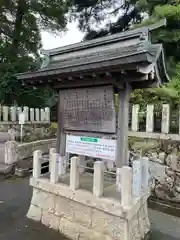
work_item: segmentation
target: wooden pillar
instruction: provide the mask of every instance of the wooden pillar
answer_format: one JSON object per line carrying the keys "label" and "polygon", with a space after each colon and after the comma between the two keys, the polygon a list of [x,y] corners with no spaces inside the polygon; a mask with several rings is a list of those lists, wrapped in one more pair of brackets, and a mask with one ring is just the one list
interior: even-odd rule
{"label": "wooden pillar", "polygon": [[124,89],[119,90],[118,99],[118,117],[117,132],[117,136],[116,155],[116,166],[117,168],[121,168],[122,166],[127,165],[129,164],[128,153],[128,132],[129,112],[129,102],[131,90],[131,87],[128,85],[130,84],[126,84],[124,88]]}
{"label": "wooden pillar", "polygon": [[58,171],[58,176],[64,175],[66,172],[66,156],[65,158],[66,152],[66,136],[64,132],[63,114],[64,100],[64,99],[60,97],[61,91],[59,91],[58,106],[58,121],[57,138],[57,153],[59,154],[58,165],[59,170]]}
{"label": "wooden pillar", "polygon": [[57,136],[57,145],[56,150],[57,148],[57,154],[58,152],[61,158],[65,157],[65,140],[66,142],[65,135],[63,129],[63,114],[62,109],[63,109],[62,107],[64,103],[63,101],[62,103],[62,99],[60,103],[60,92],[62,91],[59,91],[58,106],[58,119]]}

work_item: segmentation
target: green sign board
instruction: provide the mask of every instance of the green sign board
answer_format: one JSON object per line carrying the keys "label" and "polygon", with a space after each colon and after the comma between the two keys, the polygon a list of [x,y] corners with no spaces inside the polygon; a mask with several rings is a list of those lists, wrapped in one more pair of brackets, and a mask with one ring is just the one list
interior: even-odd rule
{"label": "green sign board", "polygon": [[85,137],[81,137],[80,139],[81,141],[90,142],[98,142],[98,139],[96,138]]}

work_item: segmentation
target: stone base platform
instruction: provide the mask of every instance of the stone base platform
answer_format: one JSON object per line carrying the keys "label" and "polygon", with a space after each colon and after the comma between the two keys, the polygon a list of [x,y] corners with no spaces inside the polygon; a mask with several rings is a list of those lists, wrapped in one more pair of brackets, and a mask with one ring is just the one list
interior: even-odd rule
{"label": "stone base platform", "polygon": [[58,231],[71,239],[78,240],[140,240],[145,239],[150,229],[150,225],[148,217],[147,206],[147,196],[144,196],[139,199],[133,200],[133,202],[130,206],[124,207],[121,204],[119,200],[108,197],[96,197],[89,191],[80,189],[76,190],[71,190],[68,185],[61,183],[51,184],[48,178],[30,178],[30,184],[33,188],[33,194],[31,204],[28,212],[27,217],[36,221],[40,221],[45,225]]}

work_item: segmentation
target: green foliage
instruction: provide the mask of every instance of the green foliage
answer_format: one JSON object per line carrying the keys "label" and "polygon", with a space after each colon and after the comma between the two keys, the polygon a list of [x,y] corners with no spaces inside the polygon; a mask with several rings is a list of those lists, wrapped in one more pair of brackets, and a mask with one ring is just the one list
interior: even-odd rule
{"label": "green foliage", "polygon": [[172,6],[172,5],[167,4],[163,5],[155,6],[151,18],[142,22],[141,25],[147,25],[156,21],[161,18],[167,18],[167,26],[165,29],[161,29],[153,32],[152,39],[154,42],[158,42],[163,43],[165,50],[167,61],[167,66],[168,72],[171,78],[170,82],[161,88],[156,89],[136,90],[132,95],[132,102],[143,103],[141,104],[153,103],[157,103],[161,104],[163,102],[167,102],[173,105],[179,104],[180,102],[180,43],[180,33],[179,29],[180,23],[180,4],[176,5]]}
{"label": "green foliage", "polygon": [[23,88],[14,76],[14,73],[34,70],[39,68],[40,59],[39,52],[41,45],[40,29],[44,29],[55,33],[65,29],[67,22],[67,13],[69,9],[70,20],[78,19],[80,29],[86,33],[85,39],[91,39],[123,31],[133,27],[145,26],[154,23],[160,19],[165,17],[167,20],[167,27],[153,32],[151,41],[163,43],[165,50],[168,71],[173,81],[159,89],[136,90],[132,93],[131,102],[140,104],[165,102],[178,104],[180,100],[180,4],[180,0],[159,0],[155,1],[141,0],[131,0],[127,1],[123,4],[118,0],[55,0],[51,1],[47,0],[28,0],[1,0],[0,5],[0,60],[0,103],[9,104],[16,103],[20,105],[25,104],[33,107],[37,105],[42,106],[46,105],[53,106],[57,100],[57,95],[50,88],[38,89]]}
{"label": "green foliage", "polygon": [[167,86],[169,87],[167,88],[174,89],[176,92],[178,100],[180,99],[180,63],[177,63],[176,66],[176,72],[173,77],[171,81],[169,82]]}
{"label": "green foliage", "polygon": [[118,0],[100,0],[102,1],[96,0],[68,0],[72,3],[71,14],[71,20],[78,19],[79,24],[79,28],[86,33],[85,39],[89,39],[101,37],[111,33],[111,34],[126,30],[134,23],[139,23],[142,19],[142,11],[139,11],[140,5],[136,7],[136,3],[140,1],[136,0],[126,1],[124,5]]}
{"label": "green foliage", "polygon": [[126,1],[122,6],[121,1],[111,0],[104,0],[100,1],[96,0],[74,0],[72,9],[73,15],[79,22],[79,28],[87,33],[86,34],[85,39],[89,39],[101,37],[106,35],[124,31],[130,28],[134,28],[142,26],[146,26],[156,22],[162,18],[167,18],[167,28],[159,29],[152,33],[152,41],[155,43],[163,43],[164,48],[167,61],[167,69],[172,81],[168,84],[158,89],[135,90],[132,94],[131,101],[134,103],[148,104],[146,103],[158,103],[167,102],[172,104],[176,104],[180,103],[180,29],[180,0],[166,0],[168,1],[160,0],[155,1],[141,0],[132,0]]}
{"label": "green foliage", "polygon": [[133,92],[131,96],[131,102],[134,103],[142,104],[147,105],[147,103],[151,103],[153,104],[158,102],[161,103],[171,103],[178,102],[179,100],[177,93],[174,88],[170,88],[163,86],[165,87],[160,88],[148,89],[138,89],[134,91]]}
{"label": "green foliage", "polygon": [[66,14],[68,10],[68,5],[66,1],[60,0],[55,0],[51,1],[47,0],[30,1],[24,0],[1,0],[0,5],[0,60],[1,58],[0,67],[0,102],[6,104],[11,104],[16,103],[20,105],[32,105],[30,106],[44,105],[47,97],[55,95],[48,89],[38,89],[22,88],[20,84],[14,76],[15,73],[28,71],[38,69],[40,61],[39,51],[41,47],[41,42],[40,29],[56,32],[65,29],[67,21]]}

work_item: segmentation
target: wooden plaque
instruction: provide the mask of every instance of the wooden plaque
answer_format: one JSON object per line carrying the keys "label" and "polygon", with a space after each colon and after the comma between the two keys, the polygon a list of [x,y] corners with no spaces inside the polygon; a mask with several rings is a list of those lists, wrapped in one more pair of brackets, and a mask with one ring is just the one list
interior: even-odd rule
{"label": "wooden plaque", "polygon": [[81,88],[62,90],[60,92],[60,107],[61,115],[63,122],[63,126],[64,130],[71,131],[69,130],[76,131],[96,132],[107,133],[116,133],[116,116],[113,86],[100,86],[102,87]]}

